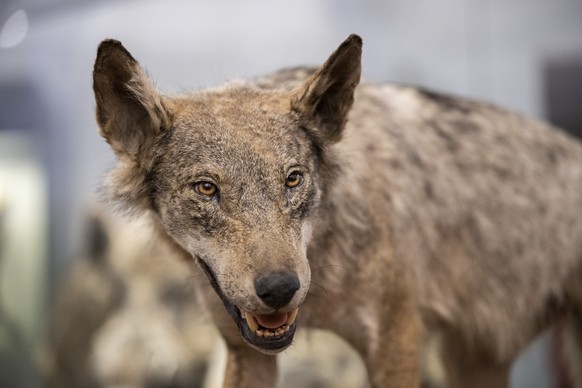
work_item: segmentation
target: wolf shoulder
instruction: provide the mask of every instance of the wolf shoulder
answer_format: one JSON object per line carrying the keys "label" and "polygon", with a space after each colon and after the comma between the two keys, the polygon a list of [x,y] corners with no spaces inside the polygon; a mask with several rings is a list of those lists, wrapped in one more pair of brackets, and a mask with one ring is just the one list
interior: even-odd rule
{"label": "wolf shoulder", "polygon": [[363,82],[358,88],[345,133],[346,147],[365,147],[367,157],[382,153],[391,161],[390,165],[423,170],[432,174],[445,169],[450,173],[457,174],[470,181],[488,174],[498,182],[534,179],[539,181],[582,180],[582,142],[565,131],[543,122],[489,103],[435,92],[426,89],[392,84],[375,84]]}

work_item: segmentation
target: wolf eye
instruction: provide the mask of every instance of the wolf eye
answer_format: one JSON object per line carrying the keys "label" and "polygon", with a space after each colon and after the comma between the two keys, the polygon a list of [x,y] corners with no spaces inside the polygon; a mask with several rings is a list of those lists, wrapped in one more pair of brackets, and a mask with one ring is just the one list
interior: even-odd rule
{"label": "wolf eye", "polygon": [[218,192],[218,187],[214,184],[210,182],[204,181],[200,181],[202,182],[197,182],[193,184],[193,187],[196,192],[201,195],[210,197],[216,195]]}
{"label": "wolf eye", "polygon": [[298,171],[292,171],[287,177],[285,182],[285,186],[288,188],[293,188],[297,187],[302,184],[304,180],[304,174]]}

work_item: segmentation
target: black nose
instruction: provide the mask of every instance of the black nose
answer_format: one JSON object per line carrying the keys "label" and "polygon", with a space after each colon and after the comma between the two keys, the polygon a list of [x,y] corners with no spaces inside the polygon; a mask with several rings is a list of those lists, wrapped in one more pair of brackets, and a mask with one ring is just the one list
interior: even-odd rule
{"label": "black nose", "polygon": [[255,288],[257,294],[265,304],[272,308],[277,309],[281,308],[289,303],[300,286],[299,280],[295,274],[290,272],[284,271],[286,272],[278,272],[258,278],[255,282]]}

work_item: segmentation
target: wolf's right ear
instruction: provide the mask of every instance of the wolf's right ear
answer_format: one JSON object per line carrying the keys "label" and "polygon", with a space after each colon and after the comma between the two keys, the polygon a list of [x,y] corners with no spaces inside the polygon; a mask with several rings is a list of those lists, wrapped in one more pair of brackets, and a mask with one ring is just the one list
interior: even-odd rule
{"label": "wolf's right ear", "polygon": [[118,40],[105,40],[99,46],[93,72],[93,86],[96,102],[96,115],[101,134],[111,146],[117,157],[122,160],[135,162],[142,166],[148,163],[148,155],[154,142],[161,133],[169,124],[169,116],[163,105],[161,97],[139,64],[123,46]]}
{"label": "wolf's right ear", "polygon": [[336,142],[340,140],[343,129],[347,120],[347,116],[354,100],[354,93],[360,79],[361,65],[362,39],[357,35],[350,35],[338,48],[312,77],[305,82],[291,103],[292,109],[299,114],[301,118],[307,122],[308,127],[314,128],[315,136],[324,141]]}

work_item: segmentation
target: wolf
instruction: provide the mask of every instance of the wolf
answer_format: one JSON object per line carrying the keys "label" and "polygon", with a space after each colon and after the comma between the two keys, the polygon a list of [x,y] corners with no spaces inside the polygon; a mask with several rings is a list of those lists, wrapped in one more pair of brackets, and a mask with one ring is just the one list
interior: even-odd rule
{"label": "wolf", "polygon": [[159,234],[196,271],[201,271],[212,286],[198,289],[228,348],[224,387],[272,387],[276,385],[276,355],[291,345],[296,331],[308,327],[330,330],[346,340],[362,356],[372,388],[418,387],[423,337],[436,332],[442,340],[442,357],[450,387],[507,387],[511,361],[537,334],[557,321],[569,325],[580,348],[582,333],[582,145],[560,129],[491,105],[405,85],[375,84],[360,80],[362,38],[351,34],[319,68],[291,68],[260,78],[172,97],[158,91],[145,71],[119,41],[105,40],[99,46],[93,74],[97,124],[119,161],[104,182],[111,201],[129,213],[150,213]]}

